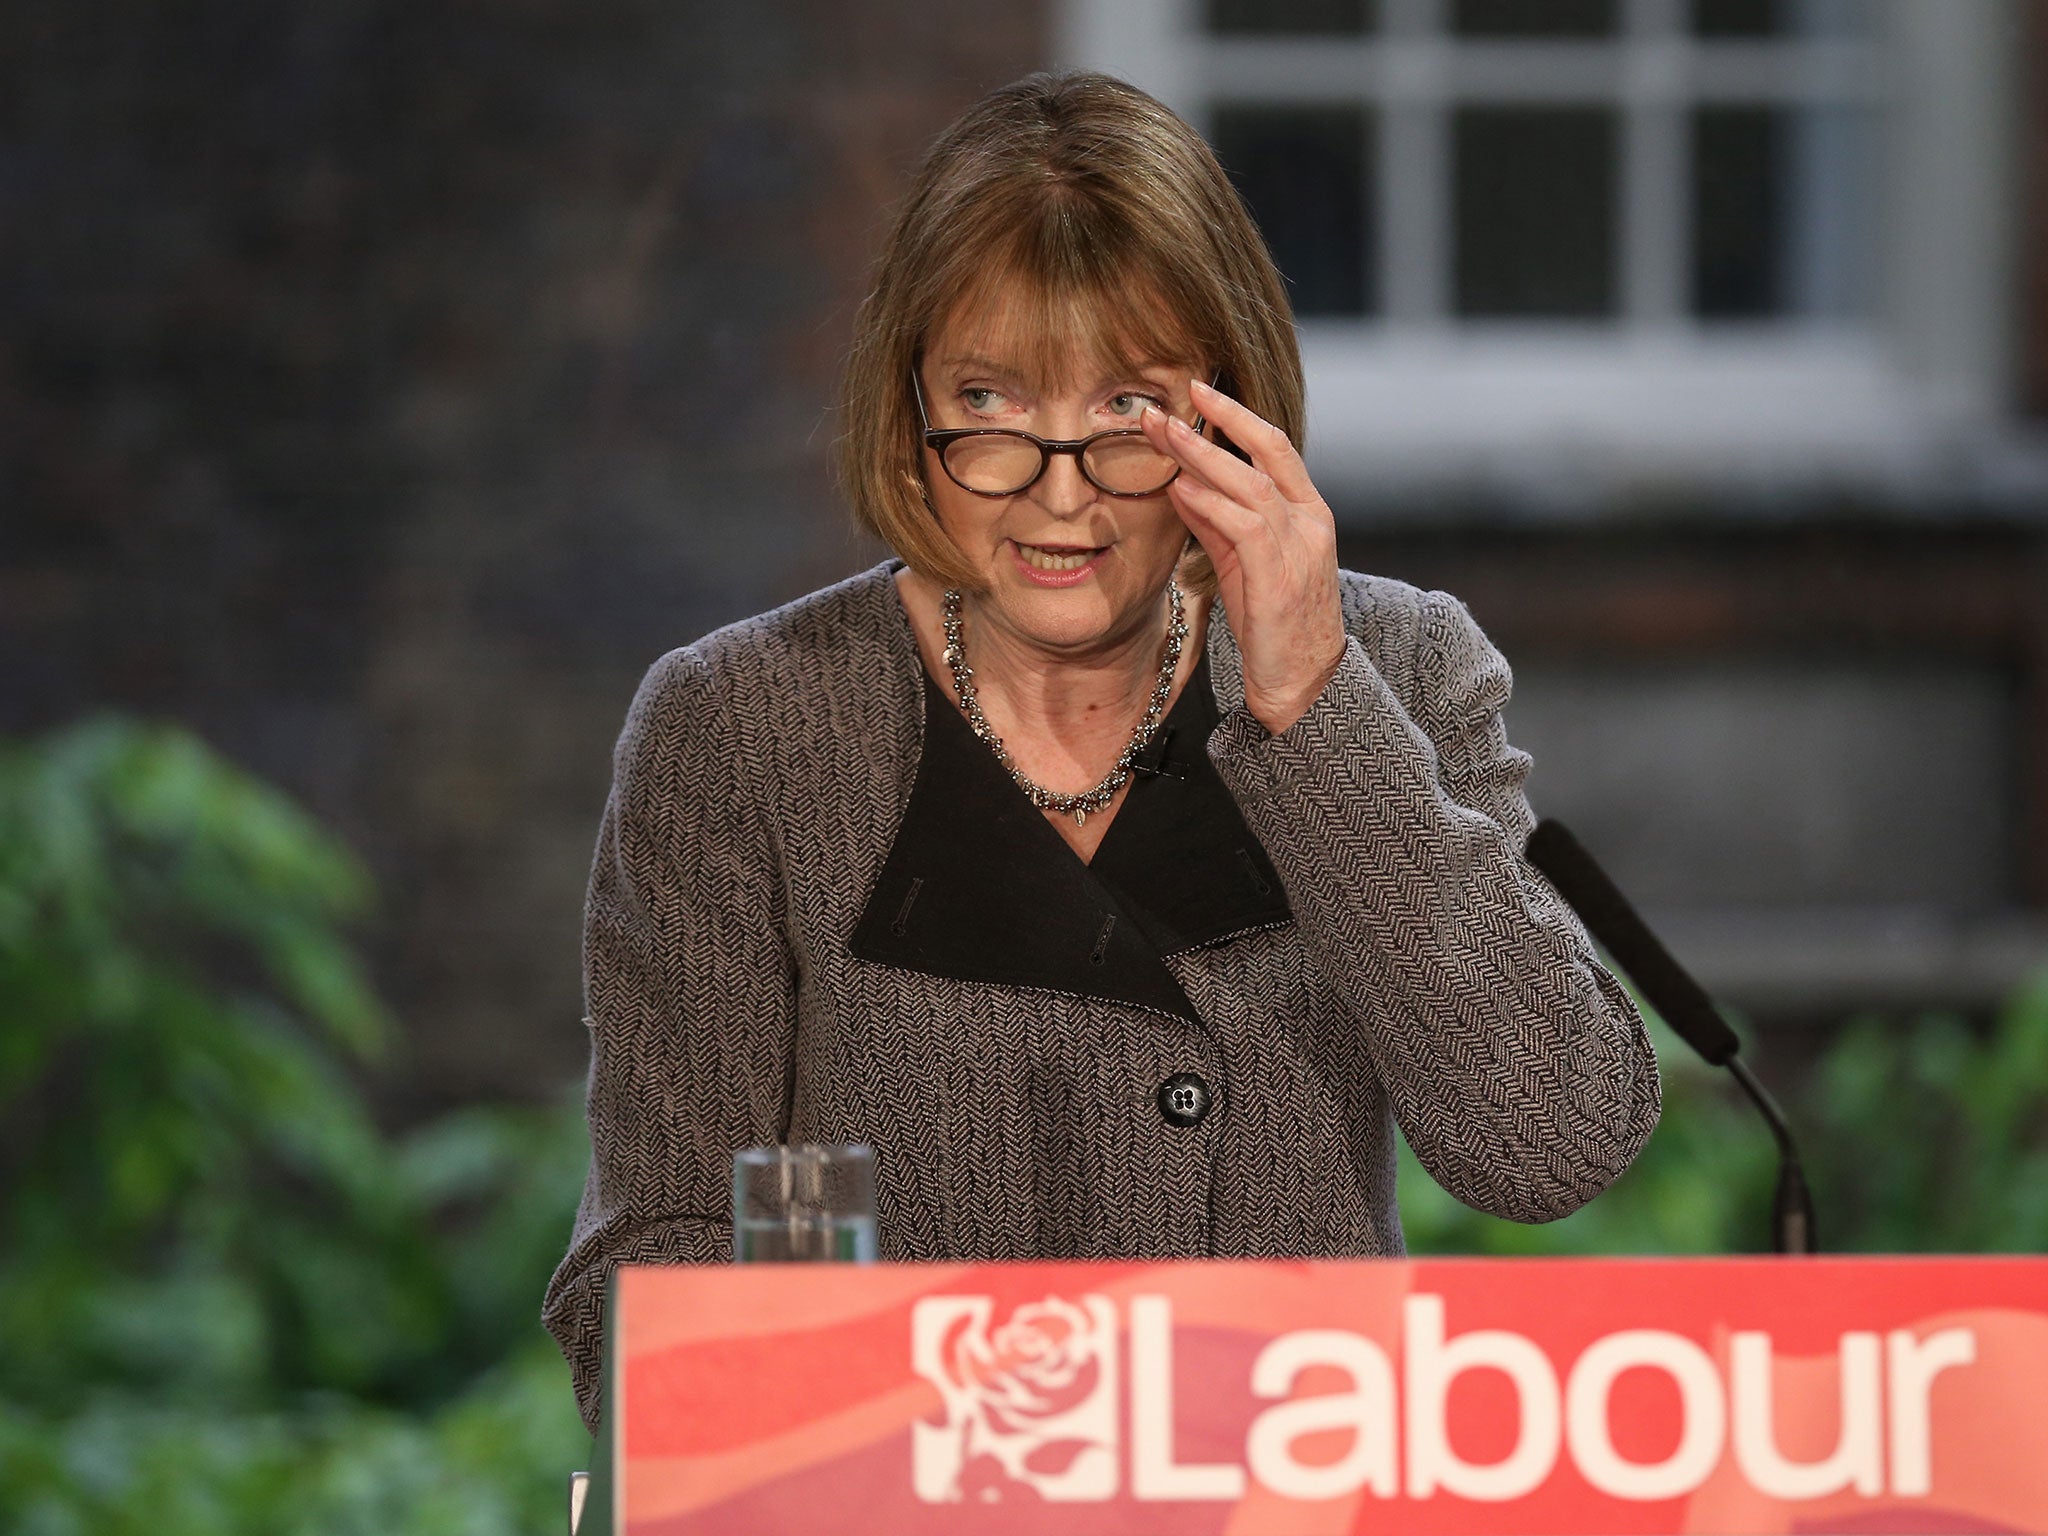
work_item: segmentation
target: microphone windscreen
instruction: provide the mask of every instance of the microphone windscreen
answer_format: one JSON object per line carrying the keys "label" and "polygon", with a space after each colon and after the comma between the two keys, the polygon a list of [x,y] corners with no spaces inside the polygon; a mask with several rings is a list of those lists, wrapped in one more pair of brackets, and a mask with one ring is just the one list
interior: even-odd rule
{"label": "microphone windscreen", "polygon": [[1633,980],[1643,996],[1682,1038],[1712,1065],[1724,1065],[1739,1052],[1739,1040],[1696,981],[1683,969],[1569,830],[1558,821],[1540,820],[1528,839],[1524,856],[1552,882],[1617,964]]}

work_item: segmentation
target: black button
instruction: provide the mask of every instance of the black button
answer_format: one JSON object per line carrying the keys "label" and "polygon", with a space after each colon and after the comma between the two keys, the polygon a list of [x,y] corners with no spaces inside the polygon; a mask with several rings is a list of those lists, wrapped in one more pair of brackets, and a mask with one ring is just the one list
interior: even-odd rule
{"label": "black button", "polygon": [[1177,1073],[1160,1084],[1156,1097],[1161,1114],[1171,1124],[1181,1127],[1194,1127],[1207,1119],[1215,1100],[1209,1086],[1201,1076],[1193,1073]]}

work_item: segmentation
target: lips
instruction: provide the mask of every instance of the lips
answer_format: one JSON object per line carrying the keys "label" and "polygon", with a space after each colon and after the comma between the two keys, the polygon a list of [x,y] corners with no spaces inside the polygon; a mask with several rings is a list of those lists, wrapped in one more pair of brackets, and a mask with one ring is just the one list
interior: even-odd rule
{"label": "lips", "polygon": [[1102,548],[1066,545],[1034,545],[1018,542],[1015,546],[1022,560],[1036,570],[1052,573],[1075,571],[1084,568],[1103,552]]}

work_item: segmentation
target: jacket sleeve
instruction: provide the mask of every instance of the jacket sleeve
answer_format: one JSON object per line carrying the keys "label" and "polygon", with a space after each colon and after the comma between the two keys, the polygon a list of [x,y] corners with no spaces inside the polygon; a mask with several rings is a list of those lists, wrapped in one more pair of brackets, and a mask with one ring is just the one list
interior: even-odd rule
{"label": "jacket sleeve", "polygon": [[1578,919],[1520,854],[1533,820],[1521,788],[1531,759],[1507,745],[1500,715],[1512,685],[1507,665],[1455,597],[1419,594],[1409,706],[1404,708],[1354,633],[1334,679],[1304,717],[1276,737],[1241,707],[1226,715],[1211,738],[1211,757],[1279,871],[1307,946],[1365,1040],[1404,1135],[1434,1179],[1468,1206],[1523,1222],[1565,1216],[1606,1187],[1635,1157],[1655,1125],[1661,1100],[1654,1058],[1631,997],[1601,966]]}
{"label": "jacket sleeve", "polygon": [[782,1140],[796,1011],[794,968],[786,939],[777,850],[757,785],[746,782],[729,712],[704,662],[685,649],[655,664],[636,695],[615,753],[613,783],[598,838],[585,908],[584,994],[591,1051],[587,1102],[592,1158],[569,1249],[547,1290],[542,1315],[570,1363],[579,1409],[594,1432],[599,1408],[606,1283],[620,1262],[725,1262],[731,1255],[730,1178],[735,1149]]}

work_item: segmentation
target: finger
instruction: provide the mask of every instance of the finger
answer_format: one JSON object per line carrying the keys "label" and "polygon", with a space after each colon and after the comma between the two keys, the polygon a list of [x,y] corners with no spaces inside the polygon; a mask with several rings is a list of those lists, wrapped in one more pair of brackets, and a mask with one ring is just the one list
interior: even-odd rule
{"label": "finger", "polygon": [[1275,509],[1282,498],[1276,483],[1263,470],[1244,461],[1196,433],[1182,421],[1148,406],[1139,421],[1151,444],[1181,464],[1184,472],[1192,472],[1248,507]]}
{"label": "finger", "polygon": [[[1184,473],[1169,486],[1171,497],[1184,519],[1214,555],[1219,544],[1227,547],[1241,563],[1252,552],[1255,562],[1278,542],[1272,521],[1197,477]],[[1197,521],[1210,531],[1207,538]]]}
{"label": "finger", "polygon": [[1184,526],[1192,536],[1194,544],[1200,548],[1219,572],[1234,560],[1233,550],[1228,540],[1207,520],[1198,513],[1185,508],[1177,508]]}
{"label": "finger", "polygon": [[1244,448],[1258,467],[1268,475],[1289,501],[1305,501],[1319,499],[1302,459],[1286,432],[1259,416],[1248,407],[1200,379],[1191,379],[1191,397],[1203,416],[1223,429],[1233,442]]}
{"label": "finger", "polygon": [[1238,604],[1241,594],[1236,588],[1234,573],[1241,573],[1242,567],[1235,542],[1214,521],[1180,497],[1173,497],[1174,506],[1183,523],[1207,557],[1219,580],[1225,601],[1234,607]]}
{"label": "finger", "polygon": [[[1335,528],[1333,515],[1304,475],[1305,493],[1298,499],[1288,496],[1264,471],[1245,464],[1232,455],[1204,442],[1216,457],[1204,456],[1199,468],[1184,463],[1176,484],[1192,479],[1222,493],[1241,509],[1264,523],[1263,538],[1277,552],[1323,549],[1334,570]],[[1226,478],[1220,485],[1210,471],[1219,469]]]}

